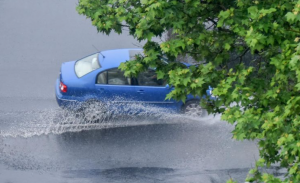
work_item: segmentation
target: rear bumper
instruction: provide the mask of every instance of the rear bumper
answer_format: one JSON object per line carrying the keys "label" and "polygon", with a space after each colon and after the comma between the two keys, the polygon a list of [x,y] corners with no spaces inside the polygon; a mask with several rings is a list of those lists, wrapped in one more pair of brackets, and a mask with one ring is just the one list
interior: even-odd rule
{"label": "rear bumper", "polygon": [[56,99],[58,106],[64,109],[73,110],[79,110],[81,107],[81,102],[78,101],[73,99],[69,96],[66,96],[62,95],[62,94],[59,89],[59,85],[60,81],[58,78],[56,81],[55,91]]}

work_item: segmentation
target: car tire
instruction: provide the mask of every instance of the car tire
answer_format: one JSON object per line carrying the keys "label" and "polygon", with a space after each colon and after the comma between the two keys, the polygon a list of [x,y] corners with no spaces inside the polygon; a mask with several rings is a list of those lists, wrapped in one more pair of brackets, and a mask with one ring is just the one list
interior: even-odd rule
{"label": "car tire", "polygon": [[94,101],[88,101],[90,102],[86,102],[83,106],[82,113],[84,123],[94,123],[103,122],[109,119],[110,115],[108,111],[106,106],[102,102]]}
{"label": "car tire", "polygon": [[184,114],[189,116],[196,117],[203,117],[205,113],[205,109],[202,108],[199,103],[201,101],[196,100],[192,100],[192,101],[185,102],[187,103],[184,105],[182,110]]}

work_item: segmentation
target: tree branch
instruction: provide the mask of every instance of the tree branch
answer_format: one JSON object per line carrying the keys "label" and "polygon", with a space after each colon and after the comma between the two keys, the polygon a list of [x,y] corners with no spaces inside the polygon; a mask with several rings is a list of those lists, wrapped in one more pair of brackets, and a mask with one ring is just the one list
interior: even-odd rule
{"label": "tree branch", "polygon": [[121,24],[119,23],[116,24],[123,27],[127,27],[130,28],[130,26]]}
{"label": "tree branch", "polygon": [[240,65],[242,61],[242,58],[250,49],[248,46],[245,51],[240,55],[233,60],[235,60],[239,58],[240,60]]}
{"label": "tree branch", "polygon": [[212,22],[216,25],[217,25],[217,22],[214,20],[208,17],[207,20],[208,20]]}
{"label": "tree branch", "polygon": [[286,30],[288,31],[295,32],[295,33],[299,33],[300,35],[300,31],[296,30],[294,30],[294,29],[290,27],[291,28]]}

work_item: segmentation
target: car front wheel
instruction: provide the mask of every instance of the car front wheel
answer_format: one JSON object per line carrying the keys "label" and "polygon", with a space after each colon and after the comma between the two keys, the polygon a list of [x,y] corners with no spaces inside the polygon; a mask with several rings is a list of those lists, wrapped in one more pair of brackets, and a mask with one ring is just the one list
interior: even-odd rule
{"label": "car front wheel", "polygon": [[198,117],[202,117],[204,115],[204,111],[206,111],[199,105],[199,101],[189,101],[184,105],[183,109],[183,113],[189,116]]}

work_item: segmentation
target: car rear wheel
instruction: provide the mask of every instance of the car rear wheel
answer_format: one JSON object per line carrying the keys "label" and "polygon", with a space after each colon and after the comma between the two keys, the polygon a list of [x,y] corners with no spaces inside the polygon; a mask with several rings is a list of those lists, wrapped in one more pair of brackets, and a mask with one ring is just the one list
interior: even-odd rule
{"label": "car rear wheel", "polygon": [[82,111],[83,113],[83,119],[85,123],[93,123],[102,122],[108,119],[110,115],[106,107],[103,103],[96,101],[88,101],[84,106]]}
{"label": "car rear wheel", "polygon": [[189,101],[184,105],[183,109],[183,113],[189,116],[198,117],[202,117],[204,114],[205,110],[199,105],[199,101],[193,100],[194,101]]}

